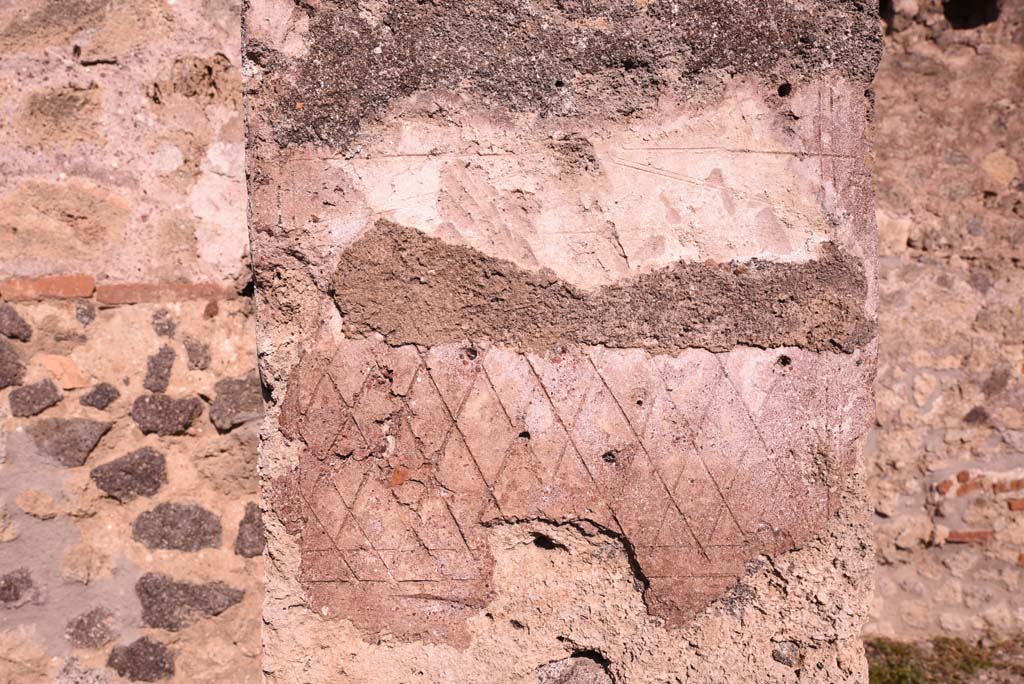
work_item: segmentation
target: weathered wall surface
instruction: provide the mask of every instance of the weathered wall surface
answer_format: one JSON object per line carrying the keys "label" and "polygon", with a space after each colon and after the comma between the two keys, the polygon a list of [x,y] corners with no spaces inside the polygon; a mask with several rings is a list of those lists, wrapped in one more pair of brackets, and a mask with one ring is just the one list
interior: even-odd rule
{"label": "weathered wall surface", "polygon": [[140,681],[255,683],[259,678],[259,618],[262,599],[262,550],[255,457],[260,400],[249,299],[235,296],[247,271],[238,31],[239,7],[217,2],[15,2],[0,7],[0,405],[0,681],[4,684],[92,684]]}
{"label": "weathered wall surface", "polygon": [[651,2],[305,3],[253,0],[245,14],[252,235],[262,370],[271,398],[261,455],[261,478],[268,501],[268,581],[263,658],[268,681],[441,682],[867,681],[858,636],[869,605],[870,534],[859,449],[873,406],[875,280],[873,199],[866,171],[869,88],[881,44],[874,10],[856,3],[771,2],[766,6]]}
{"label": "weathered wall surface", "polygon": [[1021,268],[1024,245],[1024,3],[1009,1],[947,4],[935,1],[891,2],[884,13],[891,31],[877,81],[878,119],[874,135],[881,239],[878,422],[870,449],[879,559],[876,605],[869,633],[907,639],[943,634],[971,637],[987,633],[1014,635],[1024,627],[1024,272]]}

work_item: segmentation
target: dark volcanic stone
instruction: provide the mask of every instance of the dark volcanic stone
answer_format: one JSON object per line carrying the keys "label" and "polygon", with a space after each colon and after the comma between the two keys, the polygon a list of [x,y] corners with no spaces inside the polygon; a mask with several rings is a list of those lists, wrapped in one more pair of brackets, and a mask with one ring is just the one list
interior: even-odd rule
{"label": "dark volcanic stone", "polygon": [[784,641],[774,644],[772,652],[772,656],[775,661],[790,667],[797,667],[801,664],[802,658],[799,646],[795,643],[790,641]]}
{"label": "dark volcanic stone", "polygon": [[211,360],[211,355],[209,345],[190,337],[186,337],[183,341],[188,357],[188,368],[191,370],[208,370]]}
{"label": "dark volcanic stone", "polygon": [[37,420],[26,429],[32,437],[41,455],[67,467],[81,466],[106,432],[111,428],[112,423],[95,421],[86,419],[51,419]]}
{"label": "dark volcanic stone", "polygon": [[203,548],[217,548],[221,545],[222,530],[220,521],[215,514],[195,504],[163,503],[153,509],[139,515],[133,524],[132,535],[134,540],[143,544],[150,549],[167,549],[193,552]]}
{"label": "dark volcanic stone", "polygon": [[23,567],[0,576],[0,605],[6,608],[17,607],[31,599],[34,593],[35,586],[29,571]]}
{"label": "dark volcanic stone", "polygon": [[65,634],[72,645],[77,648],[87,648],[94,649],[102,647],[117,636],[111,625],[114,616],[112,612],[105,608],[97,607],[79,615],[68,622],[66,626]]}
{"label": "dark volcanic stone", "polygon": [[149,357],[147,361],[147,373],[143,384],[145,388],[153,392],[161,393],[167,390],[172,369],[176,356],[175,350],[168,346],[164,346],[156,354]]}
{"label": "dark volcanic stone", "polygon": [[59,389],[52,380],[46,379],[39,382],[12,390],[9,397],[10,406],[12,415],[16,417],[30,417],[38,414],[61,401],[62,395]]}
{"label": "dark volcanic stone", "polygon": [[17,312],[14,307],[7,303],[0,303],[0,335],[26,342],[30,340],[32,333],[31,327]]}
{"label": "dark volcanic stone", "polygon": [[246,506],[244,515],[240,523],[234,547],[236,555],[248,558],[256,557],[262,554],[265,546],[265,536],[261,512],[258,505],[250,502]]}
{"label": "dark volcanic stone", "polygon": [[25,368],[20,359],[13,345],[4,339],[0,339],[0,389],[20,384],[24,376]]}
{"label": "dark volcanic stone", "polygon": [[126,646],[117,646],[111,652],[106,665],[119,675],[132,681],[152,682],[172,677],[175,671],[173,654],[165,645],[147,637],[143,637]]}
{"label": "dark volcanic stone", "polygon": [[130,501],[138,496],[153,496],[167,480],[166,460],[163,454],[150,447],[144,447],[93,469],[90,474],[91,478],[104,493],[122,502]]}
{"label": "dark volcanic stone", "polygon": [[111,679],[104,670],[89,668],[78,661],[74,656],[65,661],[52,684],[112,684]]}
{"label": "dark volcanic stone", "polygon": [[220,580],[201,584],[175,580],[167,575],[149,572],[138,580],[135,589],[142,607],[142,616],[144,624],[150,627],[172,631],[179,631],[202,617],[217,616],[243,599],[244,592],[233,588]]}
{"label": "dark volcanic stone", "polygon": [[253,372],[241,379],[225,379],[216,383],[215,388],[216,394],[209,411],[211,421],[219,431],[226,432],[249,421],[263,417],[263,397],[258,375]]}
{"label": "dark volcanic stone", "polygon": [[101,410],[106,409],[111,403],[120,397],[120,392],[112,385],[108,383],[99,383],[88,392],[80,398],[80,404]]}
{"label": "dark volcanic stone", "polygon": [[612,680],[604,664],[591,657],[581,656],[576,656],[549,663],[537,669],[536,674],[536,684],[611,684]]}
{"label": "dark volcanic stone", "polygon": [[168,337],[172,337],[176,330],[176,323],[167,309],[161,309],[154,313],[152,317],[152,325],[154,330],[158,336]]}
{"label": "dark volcanic stone", "polygon": [[147,434],[154,433],[163,436],[184,434],[202,411],[202,402],[198,398],[192,397],[173,399],[164,394],[153,394],[138,397],[133,404],[131,415],[141,430]]}
{"label": "dark volcanic stone", "polygon": [[89,325],[96,319],[96,308],[91,302],[84,300],[80,300],[76,302],[75,311],[76,320],[85,327]]}

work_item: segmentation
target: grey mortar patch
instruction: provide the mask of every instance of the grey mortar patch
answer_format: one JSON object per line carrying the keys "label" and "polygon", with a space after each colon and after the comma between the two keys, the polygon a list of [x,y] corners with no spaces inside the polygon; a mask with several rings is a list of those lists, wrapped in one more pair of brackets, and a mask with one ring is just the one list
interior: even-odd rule
{"label": "grey mortar patch", "polygon": [[149,627],[174,631],[179,631],[203,617],[217,616],[243,599],[245,593],[220,581],[197,583],[176,580],[169,576],[157,573],[147,573],[138,580],[134,587],[142,608],[143,623]]}
{"label": "grey mortar patch", "polygon": [[821,259],[803,263],[784,263],[756,260],[740,264],[679,263],[591,291],[580,290],[546,271],[527,271],[504,259],[491,257],[471,248],[450,244],[399,224],[380,221],[342,253],[330,290],[351,334],[382,333],[390,344],[434,345],[465,340],[487,340],[531,350],[559,349],[567,344],[598,345],[615,348],[646,348],[655,353],[669,353],[694,347],[723,352],[740,345],[767,348],[790,346],[816,351],[852,351],[873,339],[874,325],[863,309],[867,285],[859,260],[826,243]]}
{"label": "grey mortar patch", "polygon": [[362,125],[380,115],[390,101],[423,90],[441,88],[463,93],[488,110],[533,111],[543,114],[627,116],[652,107],[658,98],[670,93],[683,100],[699,88],[699,77],[710,72],[763,75],[774,91],[780,81],[796,84],[831,69],[864,83],[870,83],[882,51],[876,9],[859,0],[767,0],[757,3],[723,3],[719,0],[694,0],[681,12],[674,0],[639,3],[629,0],[564,0],[539,4],[520,0],[476,0],[472,2],[424,2],[420,0],[389,0],[379,26],[371,26],[359,15],[360,3],[300,3],[310,18],[307,55],[291,62],[267,46],[250,41],[246,51],[247,60],[265,69],[263,100],[274,105],[270,116],[279,145],[320,142],[341,148],[347,146]]}

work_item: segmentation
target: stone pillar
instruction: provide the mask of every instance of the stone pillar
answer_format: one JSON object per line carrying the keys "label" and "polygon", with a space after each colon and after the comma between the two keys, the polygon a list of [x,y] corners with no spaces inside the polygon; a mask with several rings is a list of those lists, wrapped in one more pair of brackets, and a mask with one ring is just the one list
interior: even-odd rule
{"label": "stone pillar", "polygon": [[251,0],[245,17],[251,209],[262,371],[271,391],[261,459],[269,543],[264,666],[269,682],[544,682],[867,682],[859,635],[869,601],[870,545],[859,448],[872,411],[875,231],[865,132],[881,38],[871,2],[600,0],[369,0],[358,2]]}

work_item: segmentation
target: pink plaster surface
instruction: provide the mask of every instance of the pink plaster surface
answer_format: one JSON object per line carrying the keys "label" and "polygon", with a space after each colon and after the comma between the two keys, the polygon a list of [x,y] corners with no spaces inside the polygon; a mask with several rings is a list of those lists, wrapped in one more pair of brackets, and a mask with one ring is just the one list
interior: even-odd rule
{"label": "pink plaster surface", "polygon": [[392,347],[373,338],[320,341],[295,367],[280,418],[285,434],[306,443],[295,474],[278,482],[275,507],[301,541],[300,581],[312,606],[326,616],[344,616],[365,631],[431,640],[459,636],[464,620],[483,606],[490,596],[493,560],[486,541],[489,527],[531,520],[573,525],[587,534],[614,536],[629,550],[648,610],[671,626],[681,626],[736,584],[749,560],[794,549],[826,525],[871,407],[862,354],[817,354],[796,349],[762,350],[741,347],[720,355],[693,348],[675,356],[650,354],[639,349],[571,348],[536,355],[484,344]]}

